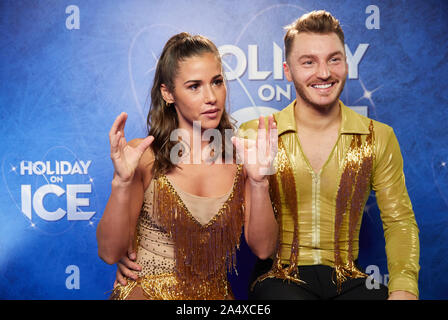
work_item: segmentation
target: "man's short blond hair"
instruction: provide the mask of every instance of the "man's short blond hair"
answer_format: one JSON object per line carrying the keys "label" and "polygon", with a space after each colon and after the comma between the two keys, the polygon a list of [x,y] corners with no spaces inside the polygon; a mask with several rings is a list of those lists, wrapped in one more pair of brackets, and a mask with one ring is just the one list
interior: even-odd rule
{"label": "man's short blond hair", "polygon": [[344,46],[344,34],[339,22],[339,21],[328,12],[323,10],[319,10],[317,11],[313,11],[305,14],[289,25],[285,27],[286,33],[284,39],[285,51],[285,55],[286,61],[290,53],[293,42],[295,35],[303,32],[325,34],[334,33],[338,36]]}

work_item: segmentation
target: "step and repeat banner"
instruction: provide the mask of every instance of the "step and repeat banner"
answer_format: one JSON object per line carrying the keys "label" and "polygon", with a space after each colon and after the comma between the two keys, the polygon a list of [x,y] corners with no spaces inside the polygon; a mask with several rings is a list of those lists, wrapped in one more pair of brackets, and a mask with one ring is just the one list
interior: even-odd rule
{"label": "step and repeat banner", "polygon": [[[284,27],[306,12],[319,9],[328,10],[339,19],[345,32],[349,74],[341,99],[356,111],[393,127],[401,145],[407,185],[420,231],[421,267],[419,286],[422,299],[448,299],[447,259],[448,233],[448,98],[445,87],[447,82],[448,2],[440,0],[385,1],[277,0],[182,1],[132,0],[89,1],[83,0],[37,1],[0,0],[0,299],[107,299],[114,281],[116,266],[107,265],[97,255],[96,229],[109,195],[113,169],[109,154],[108,132],[116,116],[125,110],[129,115],[126,131],[128,139],[145,136],[150,90],[157,60],[164,44],[173,34],[183,31],[207,36],[215,42],[222,54],[229,88],[228,109],[238,123],[280,110],[295,98],[294,86],[285,79],[282,67]],[[361,229],[359,263],[380,282],[387,283],[388,273],[380,214],[373,193],[368,202]],[[243,242],[238,255],[238,274],[230,275],[236,298],[246,300],[249,275],[255,258]]]}

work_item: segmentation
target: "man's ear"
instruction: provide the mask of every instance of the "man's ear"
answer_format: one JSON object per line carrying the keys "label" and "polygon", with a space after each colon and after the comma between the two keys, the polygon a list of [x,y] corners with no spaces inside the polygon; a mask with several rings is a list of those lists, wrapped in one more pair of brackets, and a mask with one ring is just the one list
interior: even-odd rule
{"label": "man's ear", "polygon": [[166,103],[169,104],[174,103],[174,99],[173,95],[169,90],[165,84],[161,84],[160,89],[162,96]]}
{"label": "man's ear", "polygon": [[292,79],[289,67],[286,61],[284,62],[283,63],[283,67],[286,78],[289,82],[292,82]]}

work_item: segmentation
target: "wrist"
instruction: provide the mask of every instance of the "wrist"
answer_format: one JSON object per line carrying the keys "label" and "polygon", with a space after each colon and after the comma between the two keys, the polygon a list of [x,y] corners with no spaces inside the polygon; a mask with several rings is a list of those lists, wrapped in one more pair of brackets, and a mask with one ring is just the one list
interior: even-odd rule
{"label": "wrist", "polygon": [[392,291],[389,295],[389,300],[418,300],[418,297],[412,293],[402,290],[395,290],[397,291]]}
{"label": "wrist", "polygon": [[251,187],[262,188],[268,188],[269,186],[269,182],[266,176],[265,178],[264,178],[260,180],[255,180],[249,177],[248,176],[248,180]]}
{"label": "wrist", "polygon": [[112,188],[115,189],[127,189],[131,186],[132,180],[133,179],[127,180],[123,180],[115,176],[112,180]]}

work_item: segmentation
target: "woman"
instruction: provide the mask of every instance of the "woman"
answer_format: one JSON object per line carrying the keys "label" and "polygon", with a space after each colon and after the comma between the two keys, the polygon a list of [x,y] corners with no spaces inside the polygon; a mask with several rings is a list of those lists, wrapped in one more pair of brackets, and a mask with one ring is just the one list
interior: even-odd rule
{"label": "woman", "polygon": [[[112,299],[232,299],[233,295],[227,279],[227,271],[234,266],[235,251],[239,244],[241,229],[244,222],[246,241],[259,243],[259,255],[268,256],[273,252],[277,235],[277,226],[269,198],[267,178],[262,169],[272,163],[272,151],[267,147],[265,155],[269,161],[264,166],[257,161],[244,167],[235,162],[232,143],[225,140],[222,148],[218,136],[225,137],[225,130],[233,129],[225,109],[226,89],[221,60],[216,46],[205,37],[181,33],[174,36],[166,43],[157,65],[151,96],[151,108],[148,115],[149,137],[125,142],[124,129],[127,116],[124,112],[117,117],[110,131],[111,157],[115,169],[110,197],[97,230],[99,256],[107,263],[114,264],[126,257],[129,247],[136,248],[136,263],[142,267],[135,280],[129,279],[125,285],[116,285]],[[242,144],[235,138],[231,138],[241,156],[252,154],[257,151],[257,145]],[[196,139],[200,125],[200,136],[209,129],[215,130],[213,143]],[[272,231],[262,235],[256,230],[267,225]],[[276,127],[271,116],[268,131]],[[259,127],[265,131],[265,122],[262,118]],[[271,142],[268,135],[263,142],[267,145]],[[172,142],[173,132],[178,139]],[[231,159],[230,163],[223,163],[225,159]],[[256,218],[250,220],[251,211]]]}

